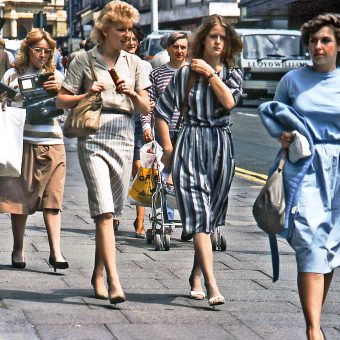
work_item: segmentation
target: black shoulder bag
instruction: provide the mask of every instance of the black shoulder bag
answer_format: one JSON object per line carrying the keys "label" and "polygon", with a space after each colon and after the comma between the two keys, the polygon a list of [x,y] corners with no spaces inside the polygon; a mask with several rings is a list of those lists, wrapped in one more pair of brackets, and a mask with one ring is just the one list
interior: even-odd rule
{"label": "black shoulder bag", "polygon": [[48,78],[52,73],[46,74],[36,74],[21,76],[18,80],[20,91],[24,99],[24,105],[26,109],[26,119],[27,123],[32,124],[38,124],[46,122],[64,113],[63,109],[58,109],[56,106],[56,97],[57,93],[53,91],[48,91],[43,88],[43,83],[48,80]]}

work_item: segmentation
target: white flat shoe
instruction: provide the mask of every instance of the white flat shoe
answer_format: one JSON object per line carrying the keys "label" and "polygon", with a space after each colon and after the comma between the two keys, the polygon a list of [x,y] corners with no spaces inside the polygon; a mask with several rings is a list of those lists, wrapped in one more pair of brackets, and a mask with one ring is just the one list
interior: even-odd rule
{"label": "white flat shoe", "polygon": [[202,291],[197,291],[191,290],[190,293],[190,298],[196,300],[201,300],[205,299],[206,296],[204,292]]}
{"label": "white flat shoe", "polygon": [[218,295],[218,296],[213,297],[209,299],[208,300],[209,306],[213,307],[216,306],[221,305],[225,303],[225,300],[223,296],[222,295]]}

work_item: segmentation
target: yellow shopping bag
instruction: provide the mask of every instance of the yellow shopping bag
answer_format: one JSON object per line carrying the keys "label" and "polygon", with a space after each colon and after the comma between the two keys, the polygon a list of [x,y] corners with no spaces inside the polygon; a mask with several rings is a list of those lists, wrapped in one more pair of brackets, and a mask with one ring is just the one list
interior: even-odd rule
{"label": "yellow shopping bag", "polygon": [[159,176],[158,170],[154,168],[149,168],[141,167],[133,181],[132,186],[129,192],[129,196],[132,203],[138,205],[147,206],[151,206],[152,196],[156,189],[157,183]]}

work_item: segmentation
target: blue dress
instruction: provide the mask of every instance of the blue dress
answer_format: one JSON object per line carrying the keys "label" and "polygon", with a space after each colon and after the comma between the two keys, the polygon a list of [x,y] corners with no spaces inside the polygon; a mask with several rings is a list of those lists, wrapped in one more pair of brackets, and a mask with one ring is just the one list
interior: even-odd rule
{"label": "blue dress", "polygon": [[304,178],[298,193],[298,202],[292,235],[289,241],[296,254],[298,272],[328,273],[340,266],[340,68],[328,73],[319,73],[307,66],[290,72],[283,77],[277,89],[274,100],[282,102],[293,107],[305,120],[306,125],[312,135],[315,147],[315,155],[312,163]]}

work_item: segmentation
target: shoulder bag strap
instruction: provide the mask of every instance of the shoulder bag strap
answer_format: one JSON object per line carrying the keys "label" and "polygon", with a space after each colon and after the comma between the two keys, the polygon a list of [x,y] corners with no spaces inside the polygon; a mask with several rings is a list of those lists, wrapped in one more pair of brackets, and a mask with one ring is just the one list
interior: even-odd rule
{"label": "shoulder bag strap", "polygon": [[181,124],[183,117],[185,116],[188,109],[188,100],[189,94],[195,79],[194,80],[193,71],[192,71],[189,66],[189,69],[188,79],[185,90],[185,94],[184,99],[180,108],[180,114],[178,119],[176,125],[175,129],[178,130]]}
{"label": "shoulder bag strap", "polygon": [[92,56],[90,53],[90,51],[88,51],[86,52],[88,57],[91,73],[94,81],[98,81],[97,75],[95,71],[93,63]]}
{"label": "shoulder bag strap", "polygon": [[287,156],[287,149],[282,149],[280,163],[279,161],[278,170],[280,173],[283,169],[284,164]]}
{"label": "shoulder bag strap", "polygon": [[[279,275],[280,263],[278,245],[277,241],[277,237],[275,234],[271,234],[267,237],[269,237],[269,241],[271,252],[272,265],[273,277],[273,282],[275,282],[279,279]],[[287,149],[282,149],[281,158],[279,163],[278,170],[280,173],[283,169],[283,168],[287,155]]]}

